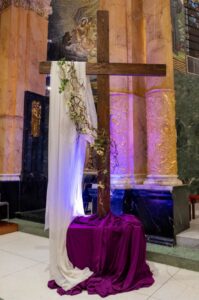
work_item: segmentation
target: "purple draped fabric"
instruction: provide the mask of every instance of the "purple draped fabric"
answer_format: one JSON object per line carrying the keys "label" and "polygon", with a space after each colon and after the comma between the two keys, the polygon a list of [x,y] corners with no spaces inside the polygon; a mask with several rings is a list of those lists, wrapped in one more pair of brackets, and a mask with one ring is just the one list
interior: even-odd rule
{"label": "purple draped fabric", "polygon": [[147,287],[153,284],[154,280],[151,272],[146,262],[145,253],[146,255],[146,242],[142,224],[137,218],[131,215],[126,215],[116,216],[110,213],[101,220],[96,214],[89,217],[76,217],[69,227],[67,234],[67,249],[69,258],[73,265],[81,269],[88,267],[94,272],[92,276],[80,283],[69,291],[65,291],[57,286],[53,281],[49,282],[49,288],[58,288],[58,294],[76,295],[83,290],[87,290],[89,294],[99,294],[102,298],[109,295],[138,289],[142,287]]}

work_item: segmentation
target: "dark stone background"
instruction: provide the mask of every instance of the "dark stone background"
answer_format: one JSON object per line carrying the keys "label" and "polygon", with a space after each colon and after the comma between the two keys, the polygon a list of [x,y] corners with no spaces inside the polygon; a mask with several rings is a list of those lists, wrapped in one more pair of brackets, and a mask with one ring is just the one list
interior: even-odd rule
{"label": "dark stone background", "polygon": [[[24,126],[23,143],[22,166],[21,178],[20,187],[20,208],[19,206],[20,211],[27,211],[36,209],[40,209],[45,207],[46,199],[46,192],[48,176],[48,130],[49,108],[49,101],[48,97],[42,96],[31,92],[25,91],[24,108]],[[31,126],[32,106],[32,102],[35,100],[40,102],[41,108],[41,114],[40,135],[37,137],[33,137],[31,133]]]}
{"label": "dark stone background", "polygon": [[181,180],[188,184],[190,189],[191,193],[199,193],[199,76],[195,75],[187,74],[180,73],[179,71],[175,71],[175,80],[176,102],[176,116],[177,138],[177,146],[178,168],[178,173]]}

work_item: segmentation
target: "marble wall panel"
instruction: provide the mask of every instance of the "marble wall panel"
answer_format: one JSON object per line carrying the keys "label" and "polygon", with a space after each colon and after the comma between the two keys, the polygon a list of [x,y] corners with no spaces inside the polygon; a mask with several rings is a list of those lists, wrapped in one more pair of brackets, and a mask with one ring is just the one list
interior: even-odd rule
{"label": "marble wall panel", "polygon": [[175,79],[176,101],[176,116],[177,138],[177,148],[178,170],[181,180],[188,184],[190,189],[191,193],[199,193],[199,93],[198,76],[189,74],[183,74],[178,71],[175,71]]}
{"label": "marble wall panel", "polygon": [[45,75],[39,75],[38,65],[40,61],[46,60],[47,44],[47,36],[48,22],[45,18],[40,16],[36,13],[22,7],[16,7],[11,5],[0,13],[0,63],[1,67],[0,78],[0,117],[1,129],[0,148],[0,173],[7,174],[19,174],[21,171],[23,124],[24,92],[28,89],[34,91],[40,94],[45,94]]}
{"label": "marble wall panel", "polygon": [[[132,130],[133,123],[131,118],[129,118],[129,109],[132,110],[132,104],[129,103],[132,102],[132,96],[127,94],[111,94],[111,135],[112,139],[116,142],[118,155],[117,154],[118,165],[115,169],[115,162],[113,157],[111,157],[111,163],[112,167],[111,170],[112,174],[129,174],[133,173],[133,138],[130,134],[128,135],[129,131]],[[127,155],[130,151],[131,155]]]}
{"label": "marble wall panel", "polygon": [[146,78],[146,86],[147,90],[165,88],[173,89],[174,82],[173,77],[173,61],[172,42],[172,38],[171,31],[172,33],[171,23],[170,4],[170,0],[152,0],[154,1],[143,0],[144,13],[146,25],[146,45],[147,63],[162,63],[167,65],[167,77],[154,77]]}
{"label": "marble wall panel", "polygon": [[0,174],[19,174],[19,172],[21,168],[21,160],[22,146],[23,124],[23,120],[21,117],[9,116],[0,116],[0,170]]}

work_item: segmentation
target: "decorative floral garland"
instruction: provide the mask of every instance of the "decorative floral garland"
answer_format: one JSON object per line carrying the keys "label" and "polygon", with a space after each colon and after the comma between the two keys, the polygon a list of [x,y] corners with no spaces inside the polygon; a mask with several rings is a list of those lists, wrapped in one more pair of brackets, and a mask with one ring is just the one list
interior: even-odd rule
{"label": "decorative floral garland", "polygon": [[[69,110],[69,114],[72,121],[74,121],[78,134],[89,134],[95,138],[96,136],[96,130],[91,124],[88,116],[86,107],[81,95],[80,90],[84,89],[85,91],[85,86],[78,80],[74,64],[74,62],[67,62],[64,60],[60,60],[58,64],[60,68],[60,84],[59,91],[60,93],[64,92],[66,97],[65,96],[65,100]],[[66,71],[66,66],[67,68],[67,74]]]}
{"label": "decorative floral garland", "polygon": [[[69,114],[72,121],[74,121],[78,134],[88,134],[92,136],[95,142],[89,146],[92,148],[101,159],[102,166],[106,166],[107,159],[109,151],[107,150],[111,149],[112,156],[114,161],[113,169],[119,166],[117,158],[118,154],[116,142],[108,137],[104,129],[99,132],[99,131],[91,125],[90,121],[88,116],[86,107],[81,95],[80,90],[85,88],[83,84],[79,82],[75,68],[74,62],[67,62],[63,60],[58,61],[58,65],[60,69],[60,82],[59,93],[65,93],[65,100],[69,110]],[[108,170],[105,168],[102,170],[97,170],[103,173],[104,177],[108,176],[109,174]],[[99,182],[98,186],[103,189],[105,188],[103,182]],[[66,71],[66,66],[67,68],[67,74]]]}

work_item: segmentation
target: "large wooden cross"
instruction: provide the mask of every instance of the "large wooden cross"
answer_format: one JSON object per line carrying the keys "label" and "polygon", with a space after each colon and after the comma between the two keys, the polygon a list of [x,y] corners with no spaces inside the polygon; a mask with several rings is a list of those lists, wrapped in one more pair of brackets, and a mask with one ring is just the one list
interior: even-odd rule
{"label": "large wooden cross", "polygon": [[[109,63],[109,15],[108,11],[97,11],[97,63],[86,63],[86,71],[87,75],[97,75],[98,103],[97,102],[98,129],[101,131],[105,131],[107,136],[110,136],[110,114],[109,91],[110,90],[109,83],[109,75],[141,76],[166,76],[166,65],[162,64],[143,64],[121,63]],[[102,217],[110,210],[110,148],[108,145],[108,158],[106,162],[106,166],[103,165],[103,160],[99,158],[98,165],[98,183],[102,182],[105,188],[98,187],[98,215]],[[41,74],[49,74],[50,70],[51,62],[41,62],[39,70]],[[105,176],[102,171],[105,167],[109,174]]]}

